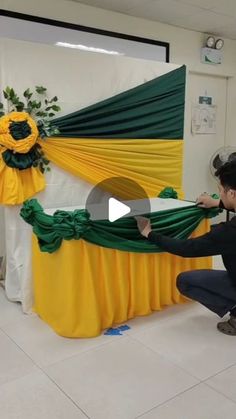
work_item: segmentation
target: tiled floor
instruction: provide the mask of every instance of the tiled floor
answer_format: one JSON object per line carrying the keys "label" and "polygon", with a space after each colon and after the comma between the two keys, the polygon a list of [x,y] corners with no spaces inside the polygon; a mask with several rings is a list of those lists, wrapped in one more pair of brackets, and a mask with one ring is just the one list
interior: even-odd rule
{"label": "tiled floor", "polygon": [[[0,287],[0,419],[136,419],[236,419],[236,337],[229,337],[219,333],[216,328],[218,318],[203,307],[194,303],[171,307],[163,311],[144,318],[135,319],[127,323],[132,327],[121,336],[101,336],[94,339],[68,339],[57,336],[51,329],[36,316],[28,316],[22,314],[20,305],[8,302],[3,291]],[[220,262],[216,260],[215,267],[220,268]]]}

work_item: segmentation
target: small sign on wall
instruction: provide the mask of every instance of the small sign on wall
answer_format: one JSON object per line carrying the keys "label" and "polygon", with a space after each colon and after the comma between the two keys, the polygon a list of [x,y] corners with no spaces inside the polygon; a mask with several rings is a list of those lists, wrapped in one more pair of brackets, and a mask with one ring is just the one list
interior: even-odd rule
{"label": "small sign on wall", "polygon": [[201,49],[201,62],[207,64],[217,64],[217,65],[222,63],[223,55],[222,50],[218,50],[214,48],[209,48],[205,47]]}
{"label": "small sign on wall", "polygon": [[206,96],[199,96],[199,104],[203,104],[212,105],[212,97]]}
{"label": "small sign on wall", "polygon": [[216,133],[216,114],[217,108],[215,105],[201,104],[193,104],[192,107],[192,113],[191,130],[193,134],[212,134]]}

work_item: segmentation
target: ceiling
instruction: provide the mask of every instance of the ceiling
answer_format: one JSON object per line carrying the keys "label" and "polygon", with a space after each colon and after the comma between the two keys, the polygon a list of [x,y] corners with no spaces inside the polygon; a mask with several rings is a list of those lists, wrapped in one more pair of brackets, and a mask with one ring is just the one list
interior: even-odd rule
{"label": "ceiling", "polygon": [[104,9],[122,13],[128,15],[148,19],[154,21],[161,22],[188,29],[217,35],[231,39],[236,40],[236,0],[148,0],[71,0],[76,2]]}

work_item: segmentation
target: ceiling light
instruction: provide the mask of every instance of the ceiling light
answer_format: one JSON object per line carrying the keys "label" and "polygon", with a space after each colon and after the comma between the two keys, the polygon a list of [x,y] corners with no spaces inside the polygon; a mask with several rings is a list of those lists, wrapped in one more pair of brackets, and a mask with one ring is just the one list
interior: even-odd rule
{"label": "ceiling light", "polygon": [[55,45],[57,46],[69,48],[82,50],[84,51],[100,53],[114,55],[123,55],[125,54],[117,51],[109,50],[108,50],[100,48],[85,46],[87,45],[77,44],[73,44],[65,42],[57,42]]}
{"label": "ceiling light", "polygon": [[213,36],[209,36],[206,41],[206,46],[209,48],[214,48],[215,46],[215,38]]}
{"label": "ceiling light", "polygon": [[223,48],[224,44],[224,40],[220,38],[216,40],[215,45],[215,49],[219,50]]}

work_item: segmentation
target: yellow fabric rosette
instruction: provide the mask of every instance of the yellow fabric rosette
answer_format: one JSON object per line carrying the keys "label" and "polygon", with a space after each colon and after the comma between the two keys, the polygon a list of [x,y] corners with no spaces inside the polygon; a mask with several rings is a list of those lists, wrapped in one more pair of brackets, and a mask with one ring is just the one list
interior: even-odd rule
{"label": "yellow fabric rosette", "polygon": [[[7,166],[3,159],[2,155],[5,150],[10,150],[16,153],[25,154],[30,150],[39,138],[39,134],[37,126],[35,122],[27,112],[12,112],[0,118],[0,204],[11,205],[15,205],[23,203],[27,199],[33,196],[38,192],[44,189],[46,185],[44,176],[40,171],[38,167],[33,167],[21,170]],[[10,127],[12,122],[27,122],[30,128],[30,133],[26,138],[15,140],[11,134]]]}

